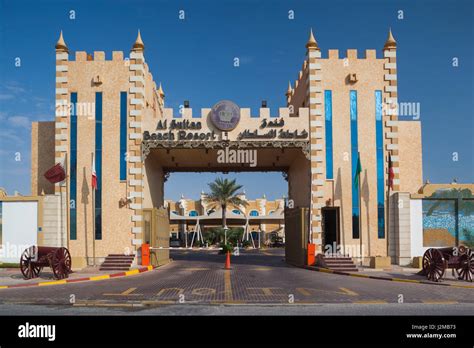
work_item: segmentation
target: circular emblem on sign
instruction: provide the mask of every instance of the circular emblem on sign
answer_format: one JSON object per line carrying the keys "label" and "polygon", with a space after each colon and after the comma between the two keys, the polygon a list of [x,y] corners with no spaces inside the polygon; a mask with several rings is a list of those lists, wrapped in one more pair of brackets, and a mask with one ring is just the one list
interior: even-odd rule
{"label": "circular emblem on sign", "polygon": [[218,129],[222,131],[231,131],[236,127],[240,120],[240,108],[234,103],[231,101],[225,100],[217,103],[212,107],[211,112],[211,120],[214,126]]}

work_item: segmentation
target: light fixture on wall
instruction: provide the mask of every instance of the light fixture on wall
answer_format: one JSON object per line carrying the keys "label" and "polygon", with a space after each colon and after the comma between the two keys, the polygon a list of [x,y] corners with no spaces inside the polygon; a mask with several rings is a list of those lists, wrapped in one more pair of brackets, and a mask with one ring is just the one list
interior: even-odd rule
{"label": "light fixture on wall", "polygon": [[351,73],[348,75],[348,79],[349,83],[356,83],[358,81],[356,73]]}
{"label": "light fixture on wall", "polygon": [[126,197],[128,198],[120,198],[119,203],[119,207],[122,208],[128,205],[128,204],[132,202],[132,201],[131,197]]}
{"label": "light fixture on wall", "polygon": [[102,82],[99,75],[95,76],[92,80],[92,84],[96,86],[98,86],[102,84]]}

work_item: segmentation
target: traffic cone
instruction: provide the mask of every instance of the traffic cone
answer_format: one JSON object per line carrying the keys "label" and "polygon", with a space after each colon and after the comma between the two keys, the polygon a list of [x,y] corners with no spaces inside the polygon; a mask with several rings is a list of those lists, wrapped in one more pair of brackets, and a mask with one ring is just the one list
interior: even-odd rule
{"label": "traffic cone", "polygon": [[227,251],[226,256],[225,269],[231,270],[230,269],[230,251]]}

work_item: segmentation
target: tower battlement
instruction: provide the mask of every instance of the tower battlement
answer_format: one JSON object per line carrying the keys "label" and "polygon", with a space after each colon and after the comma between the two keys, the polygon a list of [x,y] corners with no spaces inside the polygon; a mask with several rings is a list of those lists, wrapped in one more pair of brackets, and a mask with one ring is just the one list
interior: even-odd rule
{"label": "tower battlement", "polygon": [[[253,113],[251,108],[240,108],[240,117],[246,119],[250,118],[254,119],[273,118],[285,118],[290,117],[291,112],[291,108],[287,107],[279,107],[276,114],[271,112],[273,111],[269,108],[259,108],[257,113]],[[181,118],[190,119],[206,119],[211,111],[211,108],[201,108],[200,113],[193,113],[193,108],[183,108],[181,113],[179,112],[176,113],[174,108],[163,108],[163,117],[170,119],[176,118],[177,119]],[[299,108],[297,113],[299,117],[307,117],[309,114],[309,108]]]}
{"label": "tower battlement", "polygon": [[99,61],[124,61],[124,55],[123,51],[112,51],[112,59],[107,60],[106,57],[106,53],[103,51],[95,51],[91,54],[90,54],[85,51],[76,51],[74,57],[74,61],[78,62]]}

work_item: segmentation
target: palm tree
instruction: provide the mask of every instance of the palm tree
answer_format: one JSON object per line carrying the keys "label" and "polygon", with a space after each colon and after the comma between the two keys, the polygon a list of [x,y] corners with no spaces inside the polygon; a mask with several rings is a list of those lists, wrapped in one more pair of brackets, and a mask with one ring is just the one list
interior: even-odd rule
{"label": "palm tree", "polygon": [[210,193],[205,193],[203,199],[205,204],[209,204],[212,209],[221,208],[222,212],[222,227],[226,229],[226,212],[227,206],[234,207],[240,211],[242,206],[246,206],[248,205],[247,201],[243,200],[237,195],[237,191],[239,191],[243,186],[236,184],[236,180],[231,180],[218,178],[213,182],[209,183]]}

